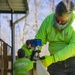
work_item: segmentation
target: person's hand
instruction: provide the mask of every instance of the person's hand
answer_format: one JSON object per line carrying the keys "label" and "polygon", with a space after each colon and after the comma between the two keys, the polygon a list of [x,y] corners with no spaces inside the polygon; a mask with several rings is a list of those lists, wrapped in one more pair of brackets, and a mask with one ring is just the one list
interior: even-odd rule
{"label": "person's hand", "polygon": [[54,59],[53,55],[49,56],[44,56],[40,58],[44,58],[42,59],[41,60],[42,64],[46,67],[47,67],[53,63],[55,62]]}

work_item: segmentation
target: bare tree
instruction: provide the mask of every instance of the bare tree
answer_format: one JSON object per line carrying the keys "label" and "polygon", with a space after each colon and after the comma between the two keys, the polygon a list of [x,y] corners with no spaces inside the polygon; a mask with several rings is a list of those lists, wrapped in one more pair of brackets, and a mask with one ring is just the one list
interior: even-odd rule
{"label": "bare tree", "polygon": [[68,0],[68,2],[65,1],[67,0],[63,0],[64,4],[65,4],[66,8],[68,11],[69,13],[70,7],[70,2],[73,0]]}
{"label": "bare tree", "polygon": [[36,33],[38,31],[38,27],[37,16],[38,16],[37,13],[37,4],[36,0],[34,0],[35,8],[34,15],[35,13],[35,19],[36,29]]}
{"label": "bare tree", "polygon": [[52,0],[52,12],[54,12],[54,0]]}
{"label": "bare tree", "polygon": [[21,43],[20,41],[21,45],[23,44],[25,40],[24,41],[25,34],[24,33],[25,31],[24,30],[26,23],[26,17],[24,20],[24,23],[22,27],[21,38]]}
{"label": "bare tree", "polygon": [[0,39],[1,37],[1,13],[0,15]]}

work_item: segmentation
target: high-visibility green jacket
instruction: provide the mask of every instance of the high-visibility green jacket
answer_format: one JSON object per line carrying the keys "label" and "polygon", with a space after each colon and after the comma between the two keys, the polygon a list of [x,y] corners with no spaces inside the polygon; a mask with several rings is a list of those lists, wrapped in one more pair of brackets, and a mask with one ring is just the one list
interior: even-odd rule
{"label": "high-visibility green jacket", "polygon": [[33,64],[32,61],[28,60],[30,59],[24,58],[20,58],[15,61],[13,66],[15,67],[13,67],[15,75],[26,75],[27,72],[33,68]]}
{"label": "high-visibility green jacket", "polygon": [[25,54],[29,59],[32,53],[32,49],[27,49],[26,44],[23,44],[21,48],[25,51]]}
{"label": "high-visibility green jacket", "polygon": [[42,41],[42,43],[43,45],[47,43],[48,41],[49,43],[48,49],[50,53],[50,54],[54,54],[55,59],[56,63],[58,61],[62,61],[70,57],[71,57],[75,56],[75,14],[73,14],[73,17],[69,23],[67,27],[62,30],[57,30],[54,26],[54,13],[52,14],[47,16],[43,22],[35,37],[37,39],[41,39]]}

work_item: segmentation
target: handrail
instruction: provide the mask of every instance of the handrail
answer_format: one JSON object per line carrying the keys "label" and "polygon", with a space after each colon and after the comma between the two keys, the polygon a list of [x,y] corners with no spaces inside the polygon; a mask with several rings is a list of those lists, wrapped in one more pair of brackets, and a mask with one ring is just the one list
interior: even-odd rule
{"label": "handrail", "polygon": [[[10,55],[8,55],[8,51],[11,50],[12,47],[5,42],[2,39],[0,39],[0,51],[1,51],[0,58],[1,58],[1,66],[3,67],[0,69],[1,75],[7,75],[7,73],[11,73],[12,71],[11,71],[12,70],[12,65],[11,64],[12,64],[12,57],[11,58],[12,54],[11,54],[11,51],[10,51]],[[11,62],[11,64],[9,62]],[[10,65],[10,66],[9,65]],[[11,66],[11,67],[10,66]],[[10,67],[10,68],[9,68]],[[12,74],[11,74],[12,75]]]}
{"label": "handrail", "polygon": [[12,47],[5,42],[5,41],[0,38],[0,41],[4,42],[4,43],[10,47]]}

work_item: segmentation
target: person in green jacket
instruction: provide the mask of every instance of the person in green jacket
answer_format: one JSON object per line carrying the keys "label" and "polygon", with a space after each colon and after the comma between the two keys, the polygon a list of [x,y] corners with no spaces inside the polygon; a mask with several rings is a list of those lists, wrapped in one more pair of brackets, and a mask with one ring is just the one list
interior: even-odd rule
{"label": "person in green jacket", "polygon": [[47,43],[48,42],[49,42],[48,49],[50,53],[50,56],[44,56],[45,58],[46,59],[42,60],[43,65],[46,67],[47,67],[47,69],[50,74],[51,75],[75,75],[75,13],[73,13],[74,7],[74,3],[68,0],[65,0],[65,2],[62,1],[56,6],[55,13],[53,13],[47,16],[42,23],[42,24],[37,33],[35,37],[37,39],[41,39],[42,41],[42,43],[43,45]]}
{"label": "person in green jacket", "polygon": [[25,51],[26,57],[30,59],[31,57],[32,51],[30,43],[29,39],[28,41],[27,39],[26,43],[23,44],[21,48]]}
{"label": "person in green jacket", "polygon": [[27,71],[28,73],[32,68],[33,70],[33,62],[29,60],[29,59],[25,57],[25,51],[23,49],[19,49],[18,52],[18,59],[15,61],[13,66],[14,72],[15,75],[27,75]]}
{"label": "person in green jacket", "polygon": [[[75,14],[73,12],[74,8],[74,4],[71,0],[69,3],[69,0],[65,0],[64,2],[62,1],[61,0],[57,6],[56,5],[55,13],[53,13],[47,16],[42,23],[35,37],[35,39],[41,39],[42,41],[42,46],[43,46],[48,42],[49,42],[48,49],[50,53],[51,54],[47,56],[43,56],[46,58],[42,60],[41,59],[42,64],[46,67],[47,67],[47,69],[50,74],[51,75],[75,75]],[[29,49],[26,47],[25,47],[25,48]]]}

